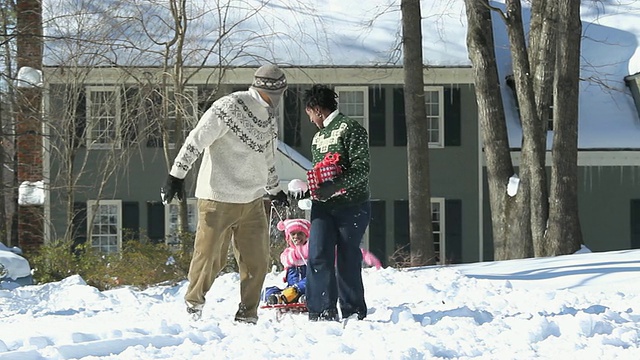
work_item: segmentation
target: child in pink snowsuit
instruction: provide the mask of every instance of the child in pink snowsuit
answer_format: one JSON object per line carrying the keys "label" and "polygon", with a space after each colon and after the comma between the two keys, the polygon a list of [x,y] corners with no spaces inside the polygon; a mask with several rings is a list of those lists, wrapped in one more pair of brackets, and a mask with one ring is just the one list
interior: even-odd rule
{"label": "child in pink snowsuit", "polygon": [[[278,229],[285,232],[285,238],[289,246],[283,250],[280,256],[281,262],[285,268],[285,280],[288,286],[283,289],[275,286],[267,287],[264,292],[263,299],[270,305],[282,303],[305,302],[307,261],[308,257],[308,243],[309,233],[311,225],[309,221],[305,219],[286,219],[278,223]],[[361,249],[364,263],[369,266],[374,266],[378,269],[381,268],[381,262],[371,253],[364,249]]]}

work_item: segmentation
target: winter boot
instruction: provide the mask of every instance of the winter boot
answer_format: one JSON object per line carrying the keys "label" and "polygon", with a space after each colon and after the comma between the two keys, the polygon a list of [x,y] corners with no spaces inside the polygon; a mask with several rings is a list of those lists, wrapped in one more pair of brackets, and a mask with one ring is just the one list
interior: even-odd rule
{"label": "winter boot", "polygon": [[336,309],[327,309],[319,313],[317,313],[309,312],[309,320],[312,321],[339,321],[339,318],[338,313]]}
{"label": "winter boot", "polygon": [[236,312],[234,320],[237,322],[240,322],[250,324],[257,324],[258,319],[257,315],[249,315],[249,311],[244,303],[240,303],[239,306],[238,311]]}
{"label": "winter boot", "polygon": [[200,304],[194,305],[188,302],[186,302],[187,308],[186,307],[187,312],[191,319],[191,320],[196,321],[200,319],[202,315],[203,304]]}
{"label": "winter boot", "polygon": [[345,319],[350,317],[356,315],[358,320],[363,320],[367,315],[367,311],[359,308],[352,310],[342,310],[342,319]]}
{"label": "winter boot", "polygon": [[266,301],[268,305],[275,305],[279,303],[279,299],[277,295],[276,294],[272,294],[267,297]]}

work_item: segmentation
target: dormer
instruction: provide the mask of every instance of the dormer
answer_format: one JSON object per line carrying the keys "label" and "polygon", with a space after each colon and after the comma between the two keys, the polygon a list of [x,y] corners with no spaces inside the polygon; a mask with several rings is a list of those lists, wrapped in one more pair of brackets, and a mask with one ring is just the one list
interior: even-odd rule
{"label": "dormer", "polygon": [[640,72],[625,77],[625,81],[626,85],[630,88],[638,114],[640,118]]}

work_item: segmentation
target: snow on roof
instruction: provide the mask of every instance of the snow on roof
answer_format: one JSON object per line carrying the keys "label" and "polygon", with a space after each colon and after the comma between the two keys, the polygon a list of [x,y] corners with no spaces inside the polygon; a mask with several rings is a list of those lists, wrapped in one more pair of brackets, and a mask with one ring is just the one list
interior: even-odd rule
{"label": "snow on roof", "polygon": [[[578,148],[583,149],[640,149],[640,121],[629,89],[625,84],[624,77],[640,70],[640,0],[582,1],[581,11],[583,39],[581,46],[581,75],[579,109],[579,131]],[[516,110],[512,90],[506,85],[504,77],[512,72],[507,36],[502,20],[493,15],[496,41],[496,54],[502,79],[502,91],[508,123],[510,146],[520,148],[522,131]],[[551,148],[553,133],[548,133],[547,148]],[[529,18],[529,8],[524,8],[524,18]]]}
{"label": "snow on roof", "polygon": [[292,162],[305,171],[312,169],[313,163],[304,156],[294,149],[282,141],[278,141],[278,151],[285,156]]}
{"label": "snow on roof", "polygon": [[[285,66],[367,66],[401,64],[399,0],[327,0],[321,3],[309,0],[242,0],[228,0],[217,2],[222,7],[214,9],[215,3],[202,0],[189,1],[190,32],[185,47],[185,58],[188,65],[233,66],[255,65],[268,61]],[[640,149],[640,122],[629,90],[624,83],[624,76],[640,72],[640,0],[588,0],[582,2],[583,29],[579,139],[579,147],[583,149],[604,148]],[[162,42],[170,40],[172,24],[167,9],[158,3],[146,0],[126,1],[113,0],[98,2],[67,0],[45,0],[44,5],[45,32],[49,37],[45,46],[45,64],[70,66],[77,63],[90,66],[133,65],[160,65],[164,48]],[[467,25],[464,0],[434,0],[421,2],[423,21],[423,54],[425,65],[444,67],[468,67],[470,63],[466,46]],[[510,51],[502,19],[494,15],[496,49],[512,148],[520,146],[521,130],[511,90],[505,83],[505,77],[511,73]],[[492,1],[492,5],[504,8],[504,0]],[[218,35],[223,30],[229,31],[227,37],[220,41]],[[526,0],[523,11],[527,20],[529,9]],[[73,35],[73,39],[93,41],[69,41],[64,35]],[[218,20],[223,14],[228,19],[225,25]]]}

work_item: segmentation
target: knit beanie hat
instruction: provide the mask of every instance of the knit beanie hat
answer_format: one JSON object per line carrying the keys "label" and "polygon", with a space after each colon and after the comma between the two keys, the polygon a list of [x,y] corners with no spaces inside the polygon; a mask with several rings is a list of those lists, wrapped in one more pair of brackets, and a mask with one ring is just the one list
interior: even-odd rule
{"label": "knit beanie hat", "polygon": [[270,64],[262,66],[256,70],[251,88],[266,93],[269,97],[273,108],[277,107],[284,92],[288,87],[286,77],[283,72],[278,66]]}
{"label": "knit beanie hat", "polygon": [[286,219],[279,222],[277,226],[278,230],[285,232],[285,237],[288,241],[292,232],[303,232],[308,238],[310,233],[310,227],[311,225],[309,221],[305,219]]}

